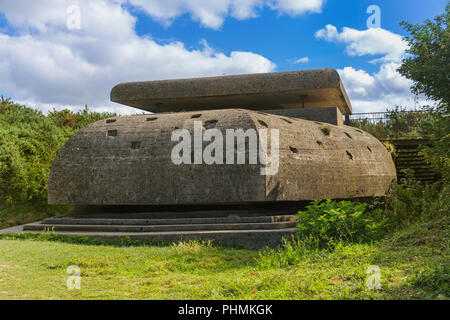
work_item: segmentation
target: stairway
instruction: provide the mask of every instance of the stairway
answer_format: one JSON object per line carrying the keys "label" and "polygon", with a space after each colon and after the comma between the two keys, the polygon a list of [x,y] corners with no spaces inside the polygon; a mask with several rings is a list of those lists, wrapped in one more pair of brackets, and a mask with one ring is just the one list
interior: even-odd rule
{"label": "stairway", "polygon": [[420,149],[420,145],[430,146],[432,144],[430,141],[421,139],[392,139],[386,141],[394,145],[395,151],[394,161],[396,166],[397,174],[397,179],[399,182],[406,177],[404,170],[408,169],[412,170],[415,179],[423,183],[431,183],[436,182],[437,178],[436,173],[432,167],[432,166],[426,163],[424,157],[419,153]]}
{"label": "stairway", "polygon": [[281,244],[284,237],[290,239],[295,233],[296,215],[269,215],[265,212],[250,214],[233,210],[229,212],[214,212],[214,214],[184,213],[159,213],[113,214],[97,214],[70,216],[52,217],[40,222],[31,223],[23,226],[23,231],[36,233],[41,232],[53,232],[57,234],[79,235],[112,240],[122,237],[128,237],[132,239],[150,243],[163,242],[174,242],[194,240],[210,240],[224,245],[243,246],[253,248],[273,247]]}

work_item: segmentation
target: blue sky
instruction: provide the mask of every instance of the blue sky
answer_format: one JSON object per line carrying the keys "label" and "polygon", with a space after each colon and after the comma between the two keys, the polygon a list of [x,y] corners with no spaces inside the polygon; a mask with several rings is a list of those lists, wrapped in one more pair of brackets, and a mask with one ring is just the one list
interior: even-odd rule
{"label": "blue sky", "polygon": [[136,10],[134,14],[138,17],[136,32],[140,35],[149,35],[156,39],[166,40],[171,39],[183,41],[188,47],[199,48],[201,39],[207,39],[209,45],[221,51],[228,53],[235,50],[256,52],[263,55],[278,65],[276,71],[289,71],[298,67],[289,61],[306,56],[310,57],[308,68],[321,68],[325,67],[340,68],[350,65],[357,67],[365,67],[369,71],[375,71],[376,67],[363,58],[351,57],[345,55],[343,46],[338,46],[315,39],[314,35],[316,31],[322,28],[327,24],[332,24],[339,28],[346,26],[360,30],[367,29],[366,23],[369,16],[366,11],[369,6],[374,4],[379,6],[381,10],[381,27],[401,35],[407,35],[398,23],[403,20],[413,23],[421,23],[425,20],[443,13],[447,1],[435,0],[391,0],[385,1],[363,0],[328,0],[323,8],[322,13],[293,17],[282,15],[268,8],[259,11],[259,17],[247,20],[227,19],[219,30],[207,28],[194,21],[186,14],[175,20],[168,28],[149,18],[144,12]]}
{"label": "blue sky", "polygon": [[[38,0],[31,2],[23,0],[0,0],[0,93],[28,105],[47,111],[53,108],[70,108],[75,110],[87,104],[94,110],[131,113],[135,110],[109,102],[109,91],[115,83],[125,81],[165,79],[213,75],[310,69],[329,67],[337,69],[349,94],[355,112],[382,111],[397,104],[412,108],[416,105],[409,89],[410,83],[396,72],[406,47],[400,37],[406,34],[399,24],[402,19],[416,24],[443,13],[447,0],[393,0],[389,1],[341,0],[176,0],[169,1],[147,0],[77,0]],[[365,12],[371,4],[381,8],[381,28],[368,30],[366,22],[370,15]],[[75,28],[68,28],[68,20],[73,17],[79,17],[80,25]],[[72,9],[74,5],[79,11],[79,16]],[[302,57],[302,62],[294,63]]]}

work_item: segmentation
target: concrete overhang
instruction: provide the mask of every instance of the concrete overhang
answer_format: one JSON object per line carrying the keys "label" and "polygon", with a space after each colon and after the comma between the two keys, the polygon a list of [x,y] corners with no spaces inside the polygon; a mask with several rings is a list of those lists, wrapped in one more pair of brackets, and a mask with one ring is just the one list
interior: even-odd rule
{"label": "concrete overhang", "polygon": [[173,112],[238,108],[257,110],[304,108],[336,106],[345,115],[352,114],[352,107],[339,75],[334,69],[319,69],[313,70],[250,74],[199,78],[120,83],[111,90],[111,101],[152,112]]}

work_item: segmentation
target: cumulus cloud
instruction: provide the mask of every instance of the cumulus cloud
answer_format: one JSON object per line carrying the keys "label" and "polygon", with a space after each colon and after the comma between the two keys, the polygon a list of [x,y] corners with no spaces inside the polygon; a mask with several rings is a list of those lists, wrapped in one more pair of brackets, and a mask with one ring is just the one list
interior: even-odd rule
{"label": "cumulus cloud", "polygon": [[129,3],[141,9],[153,18],[168,26],[175,18],[188,13],[194,20],[198,21],[204,26],[210,28],[217,29],[221,27],[226,17],[230,16],[237,19],[244,19],[253,18],[258,15],[258,10],[265,6],[277,11],[281,14],[287,14],[291,16],[296,16],[308,13],[320,13],[326,0],[173,0],[169,1],[153,0],[129,0]]}
{"label": "cumulus cloud", "polygon": [[0,12],[4,13],[9,24],[14,27],[14,35],[0,33],[0,90],[4,93],[12,93],[14,98],[32,105],[42,105],[45,110],[51,106],[78,107],[88,104],[98,110],[108,110],[112,107],[122,113],[130,113],[136,110],[109,103],[109,90],[118,82],[230,74],[266,72],[273,71],[276,66],[271,61],[256,53],[235,51],[227,55],[212,49],[203,39],[201,48],[194,50],[186,48],[182,42],[160,43],[148,37],[138,37],[135,32],[136,18],[122,5],[125,1],[103,0],[96,1],[78,0],[81,11],[81,30],[71,30],[67,28],[67,7],[73,2],[57,0],[27,1],[17,0],[15,1],[0,1]]}
{"label": "cumulus cloud", "polygon": [[365,30],[360,30],[344,27],[340,34],[334,25],[327,25],[326,27],[317,31],[315,37],[319,39],[323,39],[329,42],[345,43],[347,53],[351,56],[378,55],[383,55],[383,57],[377,61],[400,61],[404,55],[407,45],[401,36],[384,29],[378,28],[373,28]]}
{"label": "cumulus cloud", "polygon": [[296,16],[301,15],[307,13],[320,13],[325,2],[325,0],[273,0],[269,2],[269,6],[273,9],[277,10],[281,13],[287,14],[291,16]]}
{"label": "cumulus cloud", "polygon": [[303,58],[299,58],[293,61],[294,64],[299,64],[308,63],[310,59],[308,58],[310,57],[301,57]]}
{"label": "cumulus cloud", "polygon": [[364,112],[385,111],[387,108],[392,109],[397,105],[412,108],[415,106],[415,100],[410,91],[411,82],[402,76],[396,71],[400,65],[396,63],[387,63],[380,66],[380,70],[372,75],[361,69],[357,70],[352,67],[347,67],[338,70],[352,103],[355,112]]}
{"label": "cumulus cloud", "polygon": [[[415,96],[410,92],[411,81],[401,76],[397,71],[407,48],[407,44],[403,41],[401,36],[384,29],[378,28],[363,30],[358,30],[344,27],[340,33],[334,25],[328,25],[324,28],[319,30],[315,33],[315,37],[329,42],[340,43],[346,45],[346,53],[350,56],[367,56],[371,57],[378,56],[378,58],[371,59],[370,62],[379,64],[379,70],[371,74],[363,69],[358,70],[349,66],[338,70],[349,96],[353,106],[354,112],[363,112],[384,111],[388,108],[393,108],[397,105],[411,108],[415,108]],[[422,101],[423,105],[430,102]]]}

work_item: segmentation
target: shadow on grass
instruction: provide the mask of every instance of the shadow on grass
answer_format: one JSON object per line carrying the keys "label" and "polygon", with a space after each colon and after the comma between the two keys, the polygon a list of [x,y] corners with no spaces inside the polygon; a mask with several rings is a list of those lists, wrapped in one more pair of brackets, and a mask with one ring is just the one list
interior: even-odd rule
{"label": "shadow on grass", "polygon": [[0,235],[0,240],[35,241],[45,241],[71,244],[94,247],[103,246],[121,248],[142,247],[162,251],[157,254],[163,256],[165,261],[163,264],[168,271],[173,272],[190,272],[194,271],[198,272],[207,271],[214,272],[251,267],[257,265],[258,250],[250,249],[239,246],[226,246],[210,241],[191,240],[183,242],[143,241],[133,239],[129,237],[120,237],[112,239],[105,239],[85,236],[73,235],[63,235],[50,232],[34,234],[27,233],[19,234],[6,234]]}
{"label": "shadow on grass", "polygon": [[[50,231],[36,234],[31,233],[11,234],[4,234],[0,235],[0,240],[18,240],[41,241],[49,241],[81,245],[102,246],[125,247],[131,247],[129,246],[138,247],[147,246],[168,247],[172,246],[176,243],[165,241],[145,241],[132,239],[131,237],[126,236],[122,236],[115,238],[106,239],[97,237],[57,234]],[[191,240],[180,243],[193,242],[203,245],[222,249],[253,250],[244,246],[234,245],[222,245],[219,243],[208,241],[194,240]]]}

